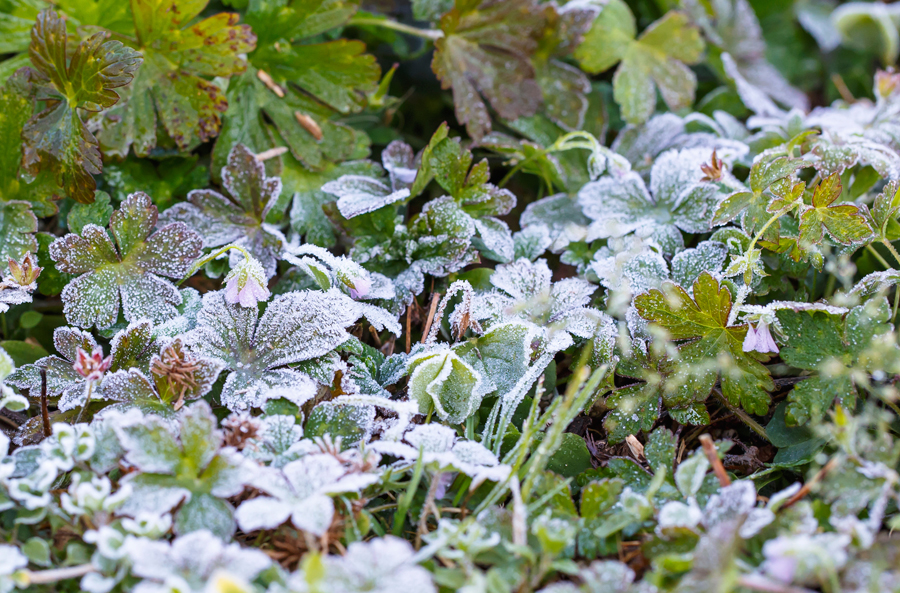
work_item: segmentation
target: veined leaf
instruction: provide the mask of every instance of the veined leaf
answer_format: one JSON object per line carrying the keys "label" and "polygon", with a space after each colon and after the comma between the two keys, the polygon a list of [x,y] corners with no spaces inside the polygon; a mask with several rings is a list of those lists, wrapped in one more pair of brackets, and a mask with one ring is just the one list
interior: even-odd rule
{"label": "veined leaf", "polygon": [[24,145],[23,168],[34,177],[44,168],[52,170],[58,183],[70,197],[81,203],[93,201],[96,183],[92,175],[101,173],[102,163],[97,140],[85,125],[78,110],[97,111],[114,106],[120,97],[112,90],[130,83],[142,61],[141,55],[118,41],[106,41],[109,33],[97,33],[79,44],[69,60],[66,53],[67,37],[65,22],[50,8],[40,13],[33,28],[29,54],[33,67],[30,78],[34,86],[36,100],[48,101],[48,108],[30,119],[22,130]]}
{"label": "veined leaf", "polygon": [[491,120],[483,96],[500,117],[510,120],[534,114],[540,105],[542,94],[530,56],[537,49],[538,38],[544,27],[544,17],[540,5],[533,0],[487,0],[480,2],[458,0],[454,8],[441,18],[440,27],[444,35],[436,40],[432,68],[445,89],[452,89],[457,119],[465,125],[470,136],[479,142],[491,129]]}
{"label": "veined leaf", "polygon": [[134,31],[145,62],[120,104],[107,112],[100,138],[105,154],[125,157],[133,144],[136,155],[144,156],[157,145],[157,131],[159,123],[181,151],[216,136],[221,124],[221,115],[227,108],[225,93],[208,79],[215,77],[228,77],[246,70],[245,54],[254,49],[256,40],[248,25],[237,25],[238,14],[220,13],[191,24],[206,7],[207,2],[201,0],[188,3],[181,0],[131,0]]}
{"label": "veined leaf", "polygon": [[719,374],[723,393],[728,400],[752,413],[761,415],[767,413],[770,398],[767,392],[775,387],[767,369],[750,353],[743,352],[743,343],[748,329],[748,325],[727,325],[732,306],[731,293],[708,273],[704,271],[693,285],[693,298],[680,286],[669,283],[663,284],[663,290],[654,290],[636,297],[635,306],[642,317],[665,328],[674,340],[690,340],[679,347],[682,364],[698,364],[711,363],[710,372]]}
{"label": "veined leaf", "polygon": [[666,104],[673,110],[688,106],[693,101],[697,78],[686,65],[698,62],[704,49],[704,44],[698,29],[690,24],[686,15],[676,12],[669,12],[645,30],[639,37],[635,38],[637,29],[634,17],[624,0],[612,0],[606,4],[582,43],[575,51],[575,57],[587,72],[599,73],[621,62],[613,79],[614,97],[622,110],[623,118],[630,123],[642,123],[652,115],[656,104],[655,88],[659,90]]}

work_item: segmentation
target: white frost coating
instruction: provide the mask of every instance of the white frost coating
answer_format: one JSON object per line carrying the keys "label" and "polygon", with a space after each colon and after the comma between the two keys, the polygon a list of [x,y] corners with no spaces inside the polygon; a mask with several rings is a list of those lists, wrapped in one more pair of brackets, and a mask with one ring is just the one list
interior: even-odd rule
{"label": "white frost coating", "polygon": [[660,286],[669,276],[669,268],[658,246],[654,242],[645,240],[636,235],[622,238],[609,240],[608,245],[600,248],[595,254],[590,267],[603,286],[611,291],[620,291],[638,294]]}
{"label": "white frost coating", "polygon": [[779,117],[783,116],[785,112],[780,108],[770,99],[768,95],[752,84],[747,80],[739,70],[737,65],[731,55],[727,53],[723,53],[721,57],[724,70],[727,76],[731,78],[735,83],[739,95],[744,105],[759,116],[768,117]]}
{"label": "white frost coating", "polygon": [[321,187],[321,191],[334,195],[338,197],[337,205],[339,210],[344,217],[349,219],[359,215],[371,212],[409,197],[411,193],[407,187],[394,191],[386,184],[374,178],[358,175],[345,175],[336,180],[328,182]]}
{"label": "white frost coating", "polygon": [[693,498],[689,498],[687,503],[676,501],[670,501],[664,504],[660,510],[658,516],[658,520],[656,531],[661,534],[670,529],[680,528],[693,529],[697,527],[700,523],[702,518],[702,512]]}
{"label": "white frost coating", "polygon": [[335,457],[325,454],[310,454],[288,463],[280,470],[264,467],[259,468],[255,476],[250,479],[250,485],[270,495],[255,498],[244,502],[236,511],[235,517],[242,529],[248,532],[260,529],[272,529],[289,519],[296,528],[322,536],[331,524],[334,514],[334,506],[330,495],[351,492],[358,492],[379,479],[375,474],[347,474],[347,470]]}
{"label": "white frost coating", "polygon": [[405,466],[414,463],[421,454],[423,463],[434,472],[447,472],[458,471],[472,478],[471,491],[487,480],[499,483],[507,478],[511,469],[508,465],[501,464],[496,455],[479,443],[457,437],[454,430],[448,427],[436,424],[417,425],[405,435],[406,443],[383,441],[377,441],[370,444],[369,448],[380,453],[397,457],[405,461]]}
{"label": "white frost coating", "polygon": [[736,520],[748,514],[755,507],[757,495],[755,485],[749,480],[741,480],[722,488],[715,494],[710,497],[704,510],[703,525],[708,529],[723,522]]}
{"label": "white frost coating", "polygon": [[345,329],[354,323],[361,314],[359,304],[332,288],[329,292],[308,291],[288,293],[272,300],[263,316],[257,322],[258,310],[225,303],[221,291],[204,294],[203,308],[198,315],[198,327],[190,333],[190,341],[200,354],[220,361],[231,371],[222,392],[222,402],[234,411],[257,407],[270,398],[286,396],[302,403],[314,394],[314,385],[306,375],[297,371],[277,367],[323,356],[350,338]]}
{"label": "white frost coating", "polygon": [[416,165],[416,159],[412,148],[407,144],[399,140],[394,140],[383,150],[381,156],[384,169],[388,172],[391,182],[392,189],[396,191],[410,185],[414,182],[417,175],[418,169]]}
{"label": "white frost coating", "polygon": [[224,570],[246,581],[252,581],[257,575],[271,566],[272,562],[263,552],[255,549],[246,549],[235,543],[227,544],[208,531],[202,530],[179,537],[170,544],[164,541],[154,541],[144,538],[127,537],[124,546],[125,555],[131,560],[133,574],[153,582],[146,582],[135,587],[135,591],[153,591],[163,587],[163,583],[184,582],[189,591],[201,591],[208,580],[217,570]]}
{"label": "white frost coating", "polygon": [[414,551],[410,543],[397,537],[387,536],[364,542],[355,542],[349,545],[346,554],[342,556],[326,556],[324,560],[326,569],[322,589],[336,593],[362,593],[366,592],[385,593],[436,593],[437,589],[432,581],[430,572],[414,563]]}

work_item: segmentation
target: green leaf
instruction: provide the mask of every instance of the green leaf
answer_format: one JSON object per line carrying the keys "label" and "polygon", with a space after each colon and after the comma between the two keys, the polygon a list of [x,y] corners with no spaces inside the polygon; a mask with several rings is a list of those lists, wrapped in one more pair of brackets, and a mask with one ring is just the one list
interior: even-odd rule
{"label": "green leaf", "polygon": [[482,95],[501,118],[512,120],[534,114],[540,105],[542,96],[540,87],[535,79],[535,70],[530,58],[538,45],[538,38],[543,32],[545,22],[540,5],[534,0],[506,0],[502,2],[457,2],[455,7],[441,18],[440,25],[443,36],[436,40],[432,68],[445,89],[452,89],[457,120],[464,125],[472,138],[479,142],[491,129],[491,119]]}
{"label": "green leaf", "polygon": [[657,88],[670,109],[675,110],[688,106],[693,102],[696,85],[696,77],[686,64],[694,64],[700,60],[704,46],[699,30],[689,23],[687,16],[678,12],[670,12],[651,25],[635,40],[636,28],[634,17],[623,0],[611,0],[604,7],[574,54],[584,70],[593,73],[599,73],[621,62],[613,79],[614,98],[621,108],[623,119],[630,123],[644,123],[655,111]]}
{"label": "green leaf", "polygon": [[787,342],[780,354],[785,363],[797,368],[818,373],[797,384],[788,395],[788,404],[785,414],[787,425],[794,426],[821,419],[836,401],[847,409],[852,409],[858,395],[858,374],[878,371],[892,373],[898,362],[898,350],[895,344],[882,344],[878,337],[890,334],[890,310],[885,299],[875,299],[852,309],[843,320],[837,315],[821,311],[795,311],[787,309],[778,310],[777,315]]}
{"label": "green leaf", "polygon": [[22,152],[21,131],[32,116],[32,102],[30,98],[32,91],[27,72],[23,70],[10,77],[0,89],[0,142],[5,148],[0,155],[0,202],[24,201],[30,202],[35,214],[39,216],[50,216],[58,210],[54,200],[59,198],[61,191],[53,179],[52,172],[41,172],[35,180],[28,181],[21,172]]}
{"label": "green leaf", "polygon": [[23,201],[0,201],[0,237],[2,241],[0,245],[0,267],[5,268],[9,257],[20,261],[26,252],[36,253],[37,243],[35,236],[38,226],[38,221],[31,208],[31,204]]}
{"label": "green leaf", "polygon": [[145,156],[157,145],[157,130],[160,125],[181,151],[217,136],[221,123],[221,115],[228,107],[223,90],[209,80],[214,77],[227,78],[244,71],[247,66],[244,55],[254,49],[256,40],[248,25],[237,25],[239,15],[228,13],[215,14],[198,22],[194,21],[206,8],[207,2],[203,0],[188,2],[181,0],[131,0],[135,33],[138,47],[144,58],[144,64],[118,105],[106,112],[100,139],[105,154],[124,158],[133,144],[136,155]]}
{"label": "green leaf", "polygon": [[420,354],[410,358],[409,365],[410,371],[409,388],[410,398],[418,401],[420,413],[426,414],[433,409],[441,419],[458,425],[477,410],[484,395],[484,382],[480,373],[451,350],[437,352]]}
{"label": "green leaf", "polygon": [[305,435],[310,438],[329,435],[333,438],[340,437],[344,447],[352,447],[369,436],[374,419],[374,407],[345,404],[337,402],[324,402],[317,405],[311,412],[304,431]]}
{"label": "green leaf", "polygon": [[113,210],[109,196],[106,192],[100,191],[96,191],[94,201],[89,204],[76,204],[70,210],[66,220],[67,225],[70,231],[77,234],[81,233],[85,225],[92,224],[102,227],[108,226]]}
{"label": "green leaf", "polygon": [[105,41],[110,33],[97,33],[79,44],[69,60],[66,55],[67,34],[65,22],[51,9],[46,9],[39,14],[33,29],[29,53],[33,67],[30,77],[38,100],[51,102],[45,110],[29,119],[22,131],[24,145],[23,168],[35,177],[45,168],[55,173],[57,182],[71,198],[81,203],[91,203],[97,184],[91,175],[101,173],[102,165],[98,142],[85,125],[78,110],[93,112],[110,108],[118,102],[120,96],[112,90],[127,85],[142,62],[141,55],[118,41]]}
{"label": "green leaf", "polygon": [[691,340],[678,347],[683,364],[709,365],[714,362],[713,371],[705,373],[720,376],[723,393],[728,400],[752,413],[762,415],[767,414],[770,398],[767,392],[773,389],[774,385],[767,369],[750,353],[743,352],[743,343],[748,328],[747,324],[729,326],[727,322],[732,306],[731,294],[705,271],[693,285],[693,298],[682,287],[669,283],[664,284],[662,290],[654,290],[636,297],[635,305],[641,316],[665,328],[673,340]]}
{"label": "green leaf", "polygon": [[811,206],[805,206],[801,208],[799,244],[804,250],[821,242],[825,231],[834,240],[844,245],[862,242],[872,237],[873,231],[857,206],[849,204],[833,204],[841,195],[843,188],[838,174],[834,173],[822,180],[815,190]]}
{"label": "green leaf", "polygon": [[900,213],[900,182],[894,180],[887,183],[880,194],[875,198],[871,210],[874,230],[877,234],[877,238],[889,241],[900,239],[900,222],[896,219]]}
{"label": "green leaf", "polygon": [[624,488],[624,481],[618,478],[604,478],[598,481],[593,481],[583,488],[581,492],[581,499],[580,512],[582,517],[586,519],[592,519],[597,517],[614,506],[618,500],[618,498]]}
{"label": "green leaf", "polygon": [[120,296],[125,319],[131,321],[146,317],[156,322],[163,322],[176,314],[175,306],[181,303],[181,295],[174,286],[162,277],[180,279],[200,254],[202,242],[200,236],[182,223],[172,223],[153,232],[159,212],[146,194],[137,193],[129,197],[111,217],[109,228],[117,247],[103,228],[88,224],[81,235],[69,234],[56,240],[48,249],[60,272],[81,274],[66,285],[62,293],[65,314],[71,323],[85,327],[95,325],[101,329],[113,325],[118,317]]}

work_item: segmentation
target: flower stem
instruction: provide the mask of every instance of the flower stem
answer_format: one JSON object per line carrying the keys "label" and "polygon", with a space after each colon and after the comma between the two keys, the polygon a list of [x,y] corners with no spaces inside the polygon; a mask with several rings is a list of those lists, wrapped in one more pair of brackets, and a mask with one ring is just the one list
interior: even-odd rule
{"label": "flower stem", "polygon": [[86,382],[85,395],[85,400],[82,408],[76,420],[76,424],[81,422],[85,412],[89,405],[92,397],[92,393],[94,384],[94,380],[89,380]]}
{"label": "flower stem", "polygon": [[890,252],[896,261],[900,264],[900,254],[888,240],[882,238],[882,243]]}
{"label": "flower stem", "polygon": [[229,244],[215,252],[213,252],[195,262],[183,278],[178,282],[178,286],[180,286],[196,272],[205,265],[231,249],[237,250],[243,254],[245,258],[250,259],[252,256],[243,248],[237,245]]}
{"label": "flower stem", "polygon": [[887,269],[892,269],[892,267],[881,255],[873,246],[872,244],[867,244],[866,249],[870,251],[877,261]]}
{"label": "flower stem", "polygon": [[376,26],[386,28],[418,37],[428,40],[435,41],[443,37],[444,35],[443,31],[432,29],[421,29],[385,18],[359,17],[353,17],[347,24],[353,26]]}

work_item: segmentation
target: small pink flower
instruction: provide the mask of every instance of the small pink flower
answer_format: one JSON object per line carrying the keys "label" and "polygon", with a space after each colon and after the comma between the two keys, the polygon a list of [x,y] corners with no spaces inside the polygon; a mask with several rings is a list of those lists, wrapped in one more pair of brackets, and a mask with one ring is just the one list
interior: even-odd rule
{"label": "small pink flower", "polygon": [[267,287],[266,275],[260,263],[252,258],[245,258],[229,272],[225,279],[225,286],[224,296],[227,303],[234,304],[239,304],[244,307],[255,307],[257,303],[268,299],[271,293]]}
{"label": "small pink flower", "polygon": [[372,286],[371,280],[366,276],[360,276],[353,279],[351,283],[348,286],[351,298],[356,299],[365,298],[370,293]]}
{"label": "small pink flower", "polygon": [[88,381],[96,381],[100,380],[105,372],[110,368],[112,360],[112,355],[103,358],[103,354],[101,349],[96,349],[89,355],[83,348],[78,348],[76,354],[76,359],[73,365],[74,370]]}
{"label": "small pink flower", "polygon": [[742,348],[746,352],[755,351],[761,353],[778,353],[779,349],[772,336],[768,326],[765,322],[760,321],[755,330],[752,325],[748,325],[748,330]]}

